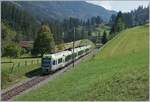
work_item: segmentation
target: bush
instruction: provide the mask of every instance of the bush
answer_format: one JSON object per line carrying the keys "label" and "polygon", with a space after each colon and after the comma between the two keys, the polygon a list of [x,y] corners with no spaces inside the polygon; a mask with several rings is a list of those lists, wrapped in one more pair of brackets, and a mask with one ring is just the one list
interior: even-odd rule
{"label": "bush", "polygon": [[20,46],[17,44],[10,44],[4,48],[4,54],[5,56],[14,57],[20,57],[21,53],[21,51],[22,51]]}
{"label": "bush", "polygon": [[27,53],[28,51],[24,48],[22,48],[20,54],[22,55]]}
{"label": "bush", "polygon": [[38,56],[38,51],[36,49],[32,49],[31,51],[31,55],[34,57]]}

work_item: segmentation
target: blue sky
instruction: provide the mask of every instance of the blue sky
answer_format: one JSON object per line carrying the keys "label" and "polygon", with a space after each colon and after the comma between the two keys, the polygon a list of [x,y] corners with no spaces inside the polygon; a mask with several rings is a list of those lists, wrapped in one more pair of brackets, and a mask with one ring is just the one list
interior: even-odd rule
{"label": "blue sky", "polygon": [[144,0],[135,1],[131,0],[132,1],[126,0],[127,1],[121,0],[123,1],[119,0],[121,1],[117,0],[119,1],[115,0],[117,1],[113,0],[115,1],[109,0],[104,0],[106,1],[103,0],[95,1],[91,0],[93,1],[87,1],[88,3],[92,3],[93,4],[102,6],[107,9],[112,10],[126,12],[128,12],[137,8],[139,7],[137,6],[143,5],[145,8],[149,3],[149,1],[147,0],[148,1]]}

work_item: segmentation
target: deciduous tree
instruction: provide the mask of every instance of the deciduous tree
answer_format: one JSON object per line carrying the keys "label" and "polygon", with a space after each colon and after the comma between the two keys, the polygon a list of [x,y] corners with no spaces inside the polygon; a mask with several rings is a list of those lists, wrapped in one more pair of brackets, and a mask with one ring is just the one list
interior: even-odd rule
{"label": "deciduous tree", "polygon": [[53,35],[50,30],[48,26],[46,25],[42,25],[39,31],[38,30],[37,38],[35,39],[33,51],[34,54],[39,54],[40,52],[41,56],[43,56],[44,53],[53,53],[55,50],[55,44],[54,40]]}

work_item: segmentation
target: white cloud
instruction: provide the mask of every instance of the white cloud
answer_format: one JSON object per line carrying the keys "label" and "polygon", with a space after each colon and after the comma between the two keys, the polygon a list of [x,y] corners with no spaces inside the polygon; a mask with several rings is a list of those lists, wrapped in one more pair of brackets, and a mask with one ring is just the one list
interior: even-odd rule
{"label": "white cloud", "polygon": [[99,5],[107,9],[111,10],[112,8],[109,1],[87,1],[85,2],[91,3],[97,5]]}
{"label": "white cloud", "polygon": [[134,0],[129,1],[129,0],[124,1],[126,0],[124,0],[120,1],[122,0],[118,1],[120,0],[116,1],[118,0],[113,0],[107,1],[109,0],[103,1],[105,0],[99,1],[101,0],[97,1],[99,0],[95,1],[90,0],[92,1],[87,1],[88,3],[92,3],[93,4],[102,6],[107,9],[112,10],[126,12],[130,12],[132,10],[136,9],[141,5],[143,5],[145,8],[149,3],[149,1],[143,0],[139,1],[141,0],[138,1]]}

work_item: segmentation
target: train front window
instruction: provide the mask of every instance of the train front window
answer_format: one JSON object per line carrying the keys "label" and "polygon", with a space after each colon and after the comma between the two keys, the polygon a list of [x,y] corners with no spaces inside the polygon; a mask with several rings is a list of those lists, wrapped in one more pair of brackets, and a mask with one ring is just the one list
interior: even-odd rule
{"label": "train front window", "polygon": [[51,58],[43,58],[42,61],[42,66],[45,67],[49,67],[51,64]]}

